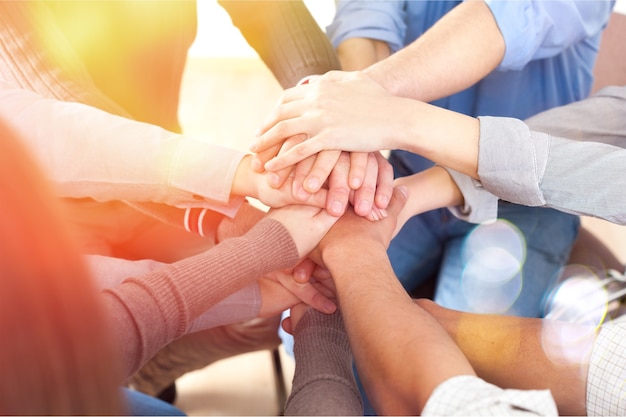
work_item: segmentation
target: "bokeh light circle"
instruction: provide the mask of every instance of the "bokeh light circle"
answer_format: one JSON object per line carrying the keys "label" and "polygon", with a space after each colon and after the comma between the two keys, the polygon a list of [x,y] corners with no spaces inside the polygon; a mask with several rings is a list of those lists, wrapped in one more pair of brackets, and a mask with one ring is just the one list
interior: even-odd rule
{"label": "bokeh light circle", "polygon": [[505,220],[498,220],[492,223],[478,225],[471,233],[464,243],[462,254],[463,269],[462,276],[462,288],[465,299],[472,311],[480,313],[500,313],[506,310],[516,301],[523,287],[523,278],[522,269],[526,256],[526,243],[524,237],[517,227]]}

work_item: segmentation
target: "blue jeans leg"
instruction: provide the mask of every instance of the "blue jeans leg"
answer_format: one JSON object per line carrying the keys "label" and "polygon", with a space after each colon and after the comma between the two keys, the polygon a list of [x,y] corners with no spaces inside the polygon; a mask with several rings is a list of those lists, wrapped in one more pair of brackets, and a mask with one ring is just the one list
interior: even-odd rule
{"label": "blue jeans leg", "polygon": [[187,415],[179,409],[168,403],[159,399],[137,391],[125,388],[122,391],[125,398],[128,415],[135,416],[184,416]]}

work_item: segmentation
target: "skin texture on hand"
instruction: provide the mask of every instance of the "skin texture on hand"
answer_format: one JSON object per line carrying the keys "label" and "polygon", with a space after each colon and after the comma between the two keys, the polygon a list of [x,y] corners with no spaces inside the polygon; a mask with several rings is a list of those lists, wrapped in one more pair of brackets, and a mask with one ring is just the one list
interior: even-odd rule
{"label": "skin texture on hand", "polygon": [[[305,159],[324,151],[372,152],[383,149],[400,149],[413,152],[475,178],[477,174],[479,129],[478,119],[415,100],[393,96],[363,73],[332,72],[318,78],[312,83],[285,91],[279,103],[268,117],[252,147],[257,154],[253,157],[269,171],[283,170]],[[265,152],[283,141],[286,136],[306,137],[275,156]]]}
{"label": "skin texture on hand", "polygon": [[268,178],[268,172],[260,173],[254,170],[251,165],[252,159],[252,155],[246,155],[241,161],[236,171],[231,191],[231,193],[235,195],[251,197],[257,199],[267,206],[275,208],[293,204],[304,204],[321,208],[325,206],[327,195],[327,189],[321,189],[317,192],[298,198],[292,193],[291,179],[282,183],[279,187],[272,187]]}

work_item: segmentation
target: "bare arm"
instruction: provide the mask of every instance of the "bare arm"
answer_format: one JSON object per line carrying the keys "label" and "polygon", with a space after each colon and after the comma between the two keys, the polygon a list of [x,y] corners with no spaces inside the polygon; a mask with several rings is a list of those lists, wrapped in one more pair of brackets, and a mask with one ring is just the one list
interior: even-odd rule
{"label": "bare arm", "polygon": [[348,71],[362,70],[388,57],[391,53],[389,46],[385,42],[373,39],[365,38],[348,38],[337,46],[337,54],[343,70]]}
{"label": "bare arm", "polygon": [[430,313],[448,332],[469,360],[479,376],[487,381],[504,388],[529,389],[549,389],[554,397],[561,415],[586,415],[586,382],[589,356],[595,333],[587,326],[574,324],[561,321],[493,315],[481,315],[445,309],[428,300],[418,300],[417,304]]}
{"label": "bare arm", "polygon": [[463,2],[458,5],[415,41],[410,45],[382,61],[367,68],[363,71],[393,94],[425,101],[431,101],[463,90],[483,78],[500,64],[504,56],[505,43],[494,17],[486,3],[481,0]]}
{"label": "bare arm", "polygon": [[[395,276],[386,254],[386,248],[395,224],[395,217],[407,197],[396,191],[389,210],[391,216],[376,223],[378,227],[349,213],[344,216],[329,233],[320,245],[323,260],[333,276],[342,312],[358,369],[368,393],[378,411],[382,414],[412,415],[420,413],[434,388],[449,378],[458,375],[474,375],[471,366],[446,332],[433,317],[412,301]],[[407,351],[413,352],[410,356],[405,355]]]}

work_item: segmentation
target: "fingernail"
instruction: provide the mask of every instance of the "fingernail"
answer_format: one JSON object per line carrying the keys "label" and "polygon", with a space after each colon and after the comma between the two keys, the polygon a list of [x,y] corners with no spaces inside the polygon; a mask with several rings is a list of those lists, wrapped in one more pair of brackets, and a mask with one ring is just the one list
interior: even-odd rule
{"label": "fingernail", "polygon": [[378,197],[377,200],[380,206],[387,207],[390,201],[389,196],[385,195],[382,195]]}
{"label": "fingernail", "polygon": [[368,213],[371,209],[369,202],[365,200],[362,200],[359,204],[359,211],[362,213]]}
{"label": "fingernail", "polygon": [[252,143],[254,144],[251,144],[249,148],[251,152],[256,153],[256,152],[258,148],[257,144],[256,143]]}
{"label": "fingernail", "polygon": [[324,309],[326,313],[332,314],[336,309],[336,304],[329,300],[326,300],[324,303]]}
{"label": "fingernail", "polygon": [[269,174],[268,175],[268,182],[270,185],[270,186],[274,187],[278,186],[280,179],[277,173],[271,173]]}
{"label": "fingernail", "polygon": [[267,161],[264,166],[265,170],[274,170],[273,167],[273,159],[272,159],[268,161]]}
{"label": "fingernail", "polygon": [[351,180],[350,184],[350,188],[354,189],[358,189],[361,185],[361,181],[359,178],[355,178]]}
{"label": "fingernail", "polygon": [[305,282],[307,279],[307,275],[305,271],[301,270],[297,270],[295,271],[294,272],[294,278],[299,282]]}
{"label": "fingernail", "polygon": [[405,196],[403,197],[408,197],[408,188],[407,190],[406,186],[398,186],[398,191],[399,191]]}
{"label": "fingernail", "polygon": [[320,183],[318,179],[314,177],[309,179],[308,179],[306,184],[309,192],[314,192],[318,191],[320,185],[318,184]]}
{"label": "fingernail", "polygon": [[388,214],[386,210],[384,209],[378,209],[379,213],[382,217],[383,218],[387,218],[388,216]]}
{"label": "fingernail", "polygon": [[341,202],[337,201],[333,201],[330,208],[331,209],[331,213],[338,215],[339,215],[343,212],[342,211],[343,206]]}

